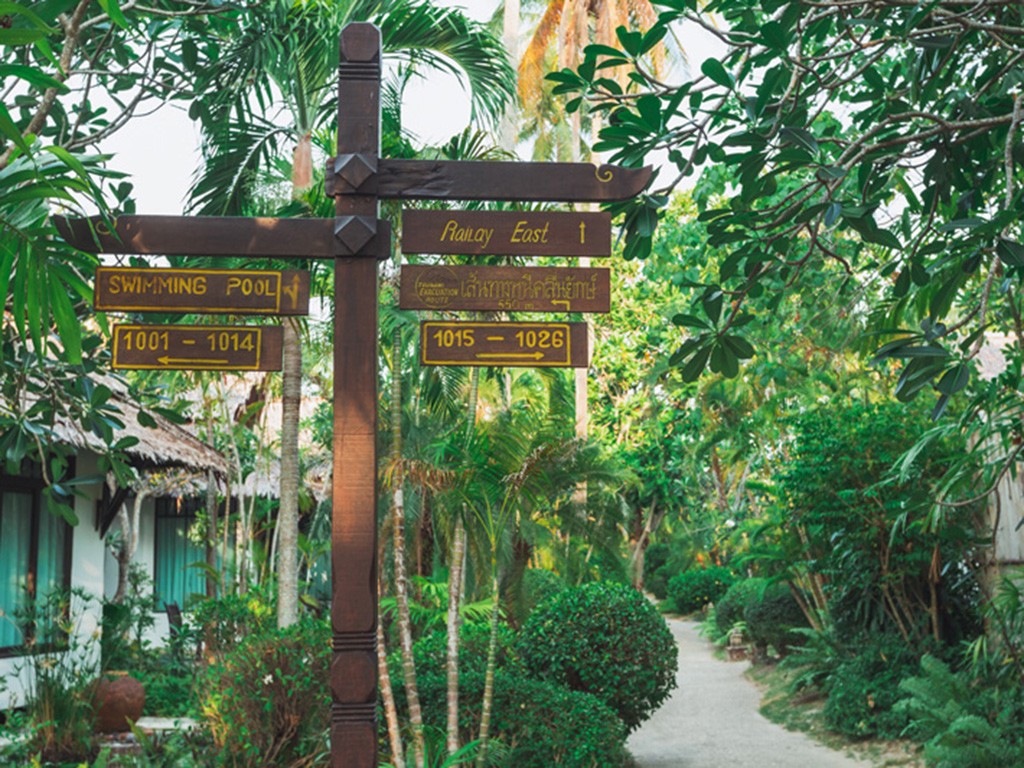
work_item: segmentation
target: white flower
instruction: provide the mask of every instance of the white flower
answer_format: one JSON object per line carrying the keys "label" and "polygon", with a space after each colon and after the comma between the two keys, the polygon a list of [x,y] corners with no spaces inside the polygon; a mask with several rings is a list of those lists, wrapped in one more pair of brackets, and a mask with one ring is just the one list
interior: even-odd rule
{"label": "white flower", "polygon": [[263,679],[263,684],[266,685],[270,685],[273,681],[273,675],[268,673]]}

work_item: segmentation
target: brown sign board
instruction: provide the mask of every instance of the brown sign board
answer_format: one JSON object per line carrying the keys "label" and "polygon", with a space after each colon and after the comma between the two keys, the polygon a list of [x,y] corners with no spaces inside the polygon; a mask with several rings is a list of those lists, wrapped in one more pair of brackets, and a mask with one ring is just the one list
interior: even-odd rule
{"label": "brown sign board", "polygon": [[280,326],[159,325],[122,324],[114,326],[113,345],[113,368],[119,369],[262,371],[276,371],[281,369],[282,355],[282,330]]}
{"label": "brown sign board", "polygon": [[323,258],[347,256],[387,257],[390,244],[390,228],[386,221],[365,217],[340,217],[336,219],[296,219],[257,217],[201,217],[162,215],[128,215],[117,217],[110,222],[101,217],[73,218],[57,216],[52,218],[63,239],[74,248],[91,253],[184,255],[239,257]]}
{"label": "brown sign board", "polygon": [[96,271],[94,294],[94,309],[101,311],[220,313],[276,315],[308,315],[310,279],[308,272],[296,270],[283,271],[106,267],[99,267]]}
{"label": "brown sign board", "polygon": [[544,367],[565,367],[584,368],[589,365],[587,323],[476,322],[423,321],[421,325],[420,362],[425,365],[463,366]]}
{"label": "brown sign board", "polygon": [[604,257],[611,255],[611,218],[608,212],[584,213],[579,212],[426,210],[403,209],[401,246],[403,253],[462,254],[469,255],[503,255]]}
{"label": "brown sign board", "polygon": [[346,156],[340,155],[327,161],[326,194],[332,196],[351,194],[372,195],[387,199],[439,199],[572,202],[603,202],[629,199],[640,193],[650,181],[653,171],[652,167],[634,168],[582,163],[467,161],[422,160],[378,158],[375,173],[350,174]]}
{"label": "brown sign board", "polygon": [[399,306],[403,309],[559,312],[608,312],[610,308],[610,271],[606,269],[551,267],[479,266],[467,265],[402,265],[401,272]]}

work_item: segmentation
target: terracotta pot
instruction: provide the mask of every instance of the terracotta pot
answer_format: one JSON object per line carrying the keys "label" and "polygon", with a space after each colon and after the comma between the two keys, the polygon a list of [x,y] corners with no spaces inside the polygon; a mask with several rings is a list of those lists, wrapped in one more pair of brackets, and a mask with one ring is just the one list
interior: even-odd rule
{"label": "terracotta pot", "polygon": [[94,698],[95,708],[95,730],[100,733],[116,733],[130,730],[129,724],[133,724],[141,717],[145,701],[145,691],[141,682],[125,672],[107,672],[97,681]]}

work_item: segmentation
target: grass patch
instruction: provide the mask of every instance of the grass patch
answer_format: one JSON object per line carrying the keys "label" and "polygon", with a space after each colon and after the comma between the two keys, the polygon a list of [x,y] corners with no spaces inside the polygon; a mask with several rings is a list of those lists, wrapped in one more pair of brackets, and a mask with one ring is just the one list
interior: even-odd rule
{"label": "grass patch", "polygon": [[823,696],[814,691],[804,691],[794,694],[790,692],[794,673],[772,664],[752,666],[745,675],[758,686],[762,693],[760,711],[763,716],[789,730],[803,733],[830,748],[870,762],[876,768],[925,768],[920,745],[909,741],[880,741],[874,740],[852,741],[830,730],[825,726],[822,715],[825,701]]}

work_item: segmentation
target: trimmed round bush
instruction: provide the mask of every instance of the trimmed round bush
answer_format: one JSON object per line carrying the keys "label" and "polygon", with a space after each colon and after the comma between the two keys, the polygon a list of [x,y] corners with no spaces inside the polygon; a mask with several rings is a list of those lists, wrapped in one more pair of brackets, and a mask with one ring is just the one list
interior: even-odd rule
{"label": "trimmed round bush", "polygon": [[680,613],[687,614],[702,610],[707,604],[717,602],[734,582],[735,578],[730,569],[720,566],[712,566],[705,569],[698,569],[686,571],[671,578],[668,583],[667,595]]}
{"label": "trimmed round bush", "polygon": [[753,595],[745,610],[744,615],[748,634],[759,652],[765,653],[769,645],[773,647],[779,656],[785,656],[791,647],[799,643],[800,637],[793,629],[808,626],[807,620],[786,583],[775,582],[768,585],[757,595]]}
{"label": "trimmed round bush", "polygon": [[214,764],[242,768],[276,765],[290,765],[310,758],[325,749],[324,737],[328,727],[330,631],[325,622],[305,619],[284,629],[273,629],[246,639],[225,654],[221,662],[210,665],[200,689],[200,709],[214,740],[216,760]]}
{"label": "trimmed round bush", "polygon": [[665,701],[676,685],[677,651],[674,640],[664,620],[650,602],[629,586],[604,583],[593,583],[566,590],[537,608],[522,629],[517,645],[519,655],[528,671],[536,677],[594,695],[614,710],[631,732]]}
{"label": "trimmed round bush", "polygon": [[[616,768],[625,764],[625,727],[616,713],[595,696],[529,677],[519,663],[512,645],[514,634],[502,625],[499,634],[491,728],[491,735],[509,748],[507,763],[518,768],[547,768],[552,765],[567,768]],[[489,625],[463,625],[460,634],[460,730],[465,743],[479,734],[489,631]],[[417,669],[417,682],[425,725],[443,731],[446,726],[447,681],[444,668],[448,639],[443,631],[426,636],[415,643],[413,651]],[[406,699],[397,656],[392,656],[392,682],[399,710],[405,714]]]}
{"label": "trimmed round bush", "polygon": [[768,582],[762,578],[748,578],[733,583],[715,604],[715,620],[718,631],[723,634],[728,633],[737,623],[745,621],[745,611],[752,602],[760,598]]}
{"label": "trimmed round bush", "polygon": [[506,764],[520,768],[548,768],[555,765],[564,768],[617,768],[629,764],[624,746],[626,731],[624,724],[612,709],[595,696],[584,692],[570,690],[554,683],[503,673],[496,675],[493,723],[495,736],[510,748]]}

